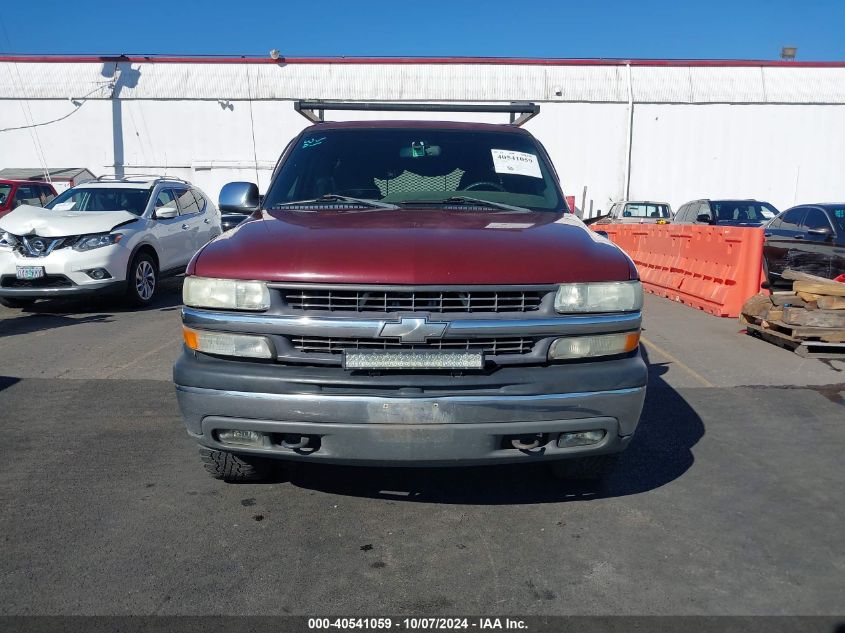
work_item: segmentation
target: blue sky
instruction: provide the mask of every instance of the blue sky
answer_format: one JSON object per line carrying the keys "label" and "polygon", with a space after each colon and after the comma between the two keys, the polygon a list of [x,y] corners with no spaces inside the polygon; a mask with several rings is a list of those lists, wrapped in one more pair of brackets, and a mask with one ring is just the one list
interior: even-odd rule
{"label": "blue sky", "polygon": [[626,0],[536,0],[532,2],[513,0],[393,0],[312,2],[283,0],[184,0],[128,2],[81,0],[15,2],[13,10],[0,12],[0,53],[81,54],[180,54],[265,55],[272,47],[289,56],[402,56],[463,55],[525,57],[711,58],[777,59],[782,45],[797,45],[799,61],[845,60],[845,0]]}

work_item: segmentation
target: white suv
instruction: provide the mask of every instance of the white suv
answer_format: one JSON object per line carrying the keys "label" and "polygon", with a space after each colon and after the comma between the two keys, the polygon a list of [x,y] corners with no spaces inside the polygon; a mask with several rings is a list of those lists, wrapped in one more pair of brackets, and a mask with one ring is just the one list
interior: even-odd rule
{"label": "white suv", "polygon": [[44,208],[22,205],[0,219],[0,303],[8,307],[24,307],[39,299],[74,296],[115,291],[123,293],[130,304],[145,305],[153,299],[160,277],[183,272],[195,252],[221,232],[221,214],[205,193],[183,180],[170,177],[127,176],[122,178],[106,177],[83,183],[60,194]]}

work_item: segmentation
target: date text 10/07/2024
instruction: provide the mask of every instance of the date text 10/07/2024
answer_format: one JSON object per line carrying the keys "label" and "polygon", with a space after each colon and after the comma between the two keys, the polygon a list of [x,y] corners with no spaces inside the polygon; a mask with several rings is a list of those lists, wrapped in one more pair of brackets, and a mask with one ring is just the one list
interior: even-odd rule
{"label": "date text 10/07/2024", "polygon": [[528,628],[524,620],[517,618],[484,617],[474,618],[413,617],[406,618],[308,618],[308,630],[388,630],[392,629],[401,630],[515,630],[524,630]]}

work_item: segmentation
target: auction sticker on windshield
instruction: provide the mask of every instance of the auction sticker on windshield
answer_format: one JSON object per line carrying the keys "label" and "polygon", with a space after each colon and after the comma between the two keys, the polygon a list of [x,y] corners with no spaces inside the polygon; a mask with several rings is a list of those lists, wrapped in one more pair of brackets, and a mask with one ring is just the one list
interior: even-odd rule
{"label": "auction sticker on windshield", "polygon": [[510,174],[528,176],[536,178],[542,178],[539,162],[536,156],[532,154],[509,150],[495,149],[491,149],[495,173]]}

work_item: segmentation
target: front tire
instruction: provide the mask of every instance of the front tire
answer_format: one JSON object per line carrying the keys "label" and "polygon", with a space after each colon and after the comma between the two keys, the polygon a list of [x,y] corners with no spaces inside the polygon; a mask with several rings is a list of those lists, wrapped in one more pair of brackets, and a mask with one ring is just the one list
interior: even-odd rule
{"label": "front tire", "polygon": [[139,253],[133,259],[128,270],[127,278],[126,301],[129,306],[139,307],[149,305],[152,301],[158,288],[158,271],[155,261],[148,253]]}
{"label": "front tire", "polygon": [[24,299],[8,298],[2,297],[0,300],[0,305],[4,306],[8,308],[19,309],[27,308],[34,304],[35,299]]}
{"label": "front tire", "polygon": [[259,481],[266,479],[271,469],[270,464],[265,459],[237,455],[231,452],[200,448],[199,453],[206,470],[216,479],[232,483],[242,482]]}
{"label": "front tire", "polygon": [[609,476],[616,468],[621,454],[616,454],[597,455],[556,461],[549,464],[555,478],[562,480],[598,480]]}

